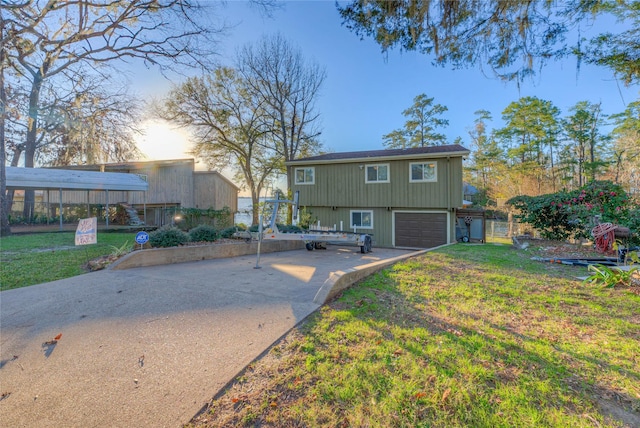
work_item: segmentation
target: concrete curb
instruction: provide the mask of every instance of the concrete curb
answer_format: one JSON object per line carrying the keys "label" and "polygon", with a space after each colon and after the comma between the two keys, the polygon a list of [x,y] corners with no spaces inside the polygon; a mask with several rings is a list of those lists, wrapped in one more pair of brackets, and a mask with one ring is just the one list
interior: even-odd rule
{"label": "concrete curb", "polygon": [[[121,270],[139,267],[144,267],[189,262],[204,260],[242,256],[246,255],[257,254],[258,246],[257,242],[246,243],[241,242],[237,243],[164,248],[158,248],[134,251],[112,263],[106,269]],[[261,246],[261,253],[268,253],[304,249],[305,245],[303,241],[262,241]]]}
{"label": "concrete curb", "polygon": [[420,250],[399,256],[350,269],[346,272],[342,271],[333,272],[329,278],[324,283],[314,298],[313,302],[318,305],[322,306],[337,296],[341,292],[360,280],[397,262],[406,259],[419,256],[431,251],[456,244],[454,243],[423,250]]}

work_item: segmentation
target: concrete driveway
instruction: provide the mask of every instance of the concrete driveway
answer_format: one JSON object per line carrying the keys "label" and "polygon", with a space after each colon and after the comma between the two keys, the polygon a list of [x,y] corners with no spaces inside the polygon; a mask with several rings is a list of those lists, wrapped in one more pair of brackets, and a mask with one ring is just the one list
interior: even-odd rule
{"label": "concrete driveway", "polygon": [[345,278],[357,279],[358,272],[371,271],[417,253],[402,250],[376,249],[371,254],[360,254],[358,248],[329,246],[327,251],[298,250],[261,255],[260,269],[254,269],[257,257],[249,256],[122,270],[105,270],[67,279],[0,293],[0,420],[2,426],[23,427],[176,427],[188,422],[212,397],[244,367],[294,326],[318,308],[333,286]]}

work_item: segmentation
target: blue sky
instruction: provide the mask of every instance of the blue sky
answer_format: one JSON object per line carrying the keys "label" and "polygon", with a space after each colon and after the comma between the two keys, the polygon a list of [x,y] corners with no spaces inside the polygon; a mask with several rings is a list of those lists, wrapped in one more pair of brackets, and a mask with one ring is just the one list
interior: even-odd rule
{"label": "blue sky", "polygon": [[[449,109],[443,116],[449,120],[449,126],[441,130],[451,143],[458,136],[463,137],[463,144],[471,149],[468,132],[473,125],[475,111],[482,109],[490,111],[493,116],[492,128],[502,127],[501,113],[509,103],[525,96],[534,96],[551,101],[565,114],[569,114],[569,108],[579,101],[602,102],[604,112],[608,114],[624,111],[626,104],[639,98],[639,87],[628,88],[616,81],[611,73],[606,69],[583,64],[578,74],[574,58],[550,64],[532,81],[525,82],[518,87],[515,83],[504,83],[483,73],[478,66],[469,69],[457,70],[431,66],[429,57],[418,53],[393,51],[384,56],[378,45],[369,39],[362,40],[342,25],[334,1],[307,1],[285,2],[282,9],[275,11],[272,18],[262,16],[259,11],[243,1],[229,1],[224,8],[215,9],[230,24],[236,24],[220,42],[220,63],[231,65],[236,49],[247,43],[257,42],[261,36],[279,31],[293,44],[301,49],[306,59],[315,61],[326,69],[327,75],[317,106],[321,119],[322,134],[320,138],[326,149],[333,151],[350,151],[383,149],[381,136],[405,125],[401,112],[410,106],[415,96],[424,93]],[[172,85],[153,70],[133,77],[136,92],[161,98]],[[177,149],[177,143],[168,140],[180,137],[165,130],[156,136],[150,131],[149,140],[161,137],[167,141],[161,145]],[[143,148],[150,158],[159,158],[163,155],[149,153],[150,149]],[[154,140],[153,146],[158,147],[159,141]],[[175,152],[165,156],[178,157]]]}

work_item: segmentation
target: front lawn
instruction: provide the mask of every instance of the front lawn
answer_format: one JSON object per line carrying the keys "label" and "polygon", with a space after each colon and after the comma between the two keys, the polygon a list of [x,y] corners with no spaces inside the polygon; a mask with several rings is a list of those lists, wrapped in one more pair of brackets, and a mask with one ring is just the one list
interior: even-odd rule
{"label": "front lawn", "polygon": [[588,427],[640,426],[640,296],[629,288],[607,289],[577,281],[574,276],[587,274],[586,268],[531,262],[530,254],[505,245],[469,245],[459,244],[401,262],[356,285],[307,320],[246,369],[229,388],[214,399],[207,410],[195,418],[189,426],[232,427]]}
{"label": "front lawn", "polygon": [[98,257],[111,254],[118,248],[135,243],[136,232],[118,233],[98,233],[98,243],[75,247],[75,232],[57,232],[53,233],[37,233],[26,235],[14,235],[0,238],[0,290],[5,290],[52,281],[78,275],[87,272],[85,268],[88,261]]}

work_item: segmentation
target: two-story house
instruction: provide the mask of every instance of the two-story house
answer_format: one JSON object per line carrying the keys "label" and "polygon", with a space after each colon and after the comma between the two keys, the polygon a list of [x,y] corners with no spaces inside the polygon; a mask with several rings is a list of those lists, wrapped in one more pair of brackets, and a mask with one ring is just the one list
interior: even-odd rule
{"label": "two-story house", "polygon": [[386,247],[429,248],[456,241],[456,209],[463,205],[463,160],[471,152],[458,144],[451,145],[401,149],[332,153],[294,160],[286,163],[294,177],[292,191],[299,191],[299,206],[311,213],[312,220],[319,221],[322,225],[372,234],[375,246]]}

